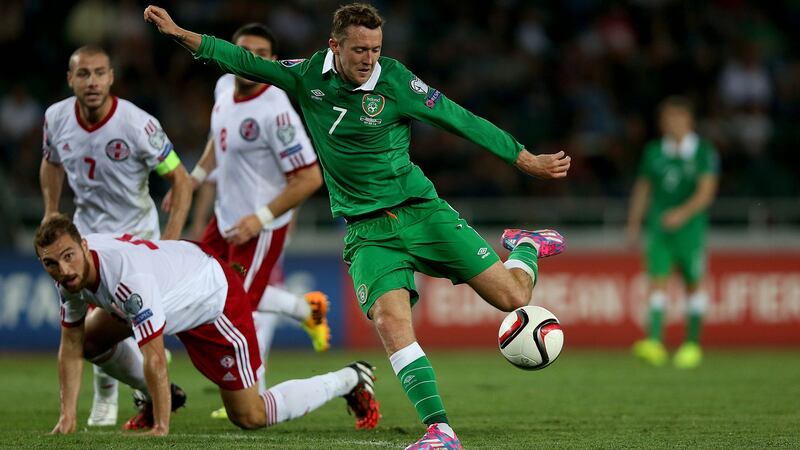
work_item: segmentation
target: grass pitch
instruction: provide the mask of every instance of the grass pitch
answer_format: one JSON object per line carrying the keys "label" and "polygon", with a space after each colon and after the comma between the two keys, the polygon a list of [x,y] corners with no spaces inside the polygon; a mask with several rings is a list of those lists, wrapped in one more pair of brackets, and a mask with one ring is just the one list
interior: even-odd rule
{"label": "grass pitch", "polygon": [[[799,351],[708,350],[704,364],[696,370],[656,369],[639,364],[625,352],[567,350],[554,365],[540,372],[525,372],[512,367],[495,351],[429,351],[452,424],[467,449],[597,448],[800,448],[800,355]],[[226,421],[209,419],[209,412],[221,405],[216,388],[194,369],[185,354],[177,352],[169,371],[173,380],[187,390],[188,406],[172,416],[170,437],[149,438],[121,432],[118,427],[85,428],[92,393],[90,368],[87,363],[79,408],[79,432],[69,436],[47,436],[58,419],[58,390],[55,354],[0,354],[0,431],[3,437],[0,448],[224,448],[317,449],[389,448],[400,449],[419,438],[424,430],[403,394],[386,358],[380,353],[359,354],[336,352],[319,356],[308,352],[277,352],[271,356],[268,378],[271,385],[289,378],[306,377],[340,367],[360,357],[378,365],[377,390],[383,413],[381,424],[373,431],[355,431],[353,419],[346,414],[344,400],[337,399],[301,419],[265,430],[244,433]],[[134,411],[127,387],[120,388],[120,426]]]}

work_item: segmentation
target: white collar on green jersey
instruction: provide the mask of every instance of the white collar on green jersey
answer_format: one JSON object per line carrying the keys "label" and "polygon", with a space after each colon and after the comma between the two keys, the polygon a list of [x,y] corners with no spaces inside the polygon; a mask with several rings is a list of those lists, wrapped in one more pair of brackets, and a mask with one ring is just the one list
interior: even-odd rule
{"label": "white collar on green jersey", "polygon": [[670,156],[679,156],[685,159],[692,157],[696,152],[699,142],[698,135],[692,132],[687,135],[679,142],[676,141],[665,136],[662,139],[662,147],[665,153]]}
{"label": "white collar on green jersey", "polygon": [[[375,88],[381,73],[381,64],[376,60],[374,69],[369,79],[363,84],[353,89],[353,91],[359,90],[366,91],[371,91]],[[332,70],[334,73],[338,73],[335,68],[334,59],[334,53],[328,48],[325,58],[322,70],[323,75],[324,74]]]}

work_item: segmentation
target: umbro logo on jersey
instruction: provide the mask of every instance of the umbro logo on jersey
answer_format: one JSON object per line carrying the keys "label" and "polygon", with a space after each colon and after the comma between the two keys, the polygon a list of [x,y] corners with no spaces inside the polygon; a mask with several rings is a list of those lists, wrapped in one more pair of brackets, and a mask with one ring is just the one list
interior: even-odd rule
{"label": "umbro logo on jersey", "polygon": [[488,248],[484,247],[478,250],[477,255],[481,257],[481,259],[485,259],[489,254]]}
{"label": "umbro logo on jersey", "polygon": [[325,93],[318,89],[314,89],[310,91],[313,96],[309,97],[312,99],[321,101],[323,99],[321,98],[325,96]]}
{"label": "umbro logo on jersey", "polygon": [[62,147],[62,151],[65,152],[71,152],[71,149],[68,143],[65,143]]}

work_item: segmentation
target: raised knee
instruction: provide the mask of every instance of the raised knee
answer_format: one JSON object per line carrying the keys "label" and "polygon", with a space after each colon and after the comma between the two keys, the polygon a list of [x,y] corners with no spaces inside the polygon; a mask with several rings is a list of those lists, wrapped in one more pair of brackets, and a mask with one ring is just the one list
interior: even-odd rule
{"label": "raised knee", "polygon": [[518,308],[528,305],[530,301],[530,296],[528,292],[523,292],[523,290],[516,290],[508,293],[504,296],[504,300],[499,306],[502,311],[506,312],[510,312]]}

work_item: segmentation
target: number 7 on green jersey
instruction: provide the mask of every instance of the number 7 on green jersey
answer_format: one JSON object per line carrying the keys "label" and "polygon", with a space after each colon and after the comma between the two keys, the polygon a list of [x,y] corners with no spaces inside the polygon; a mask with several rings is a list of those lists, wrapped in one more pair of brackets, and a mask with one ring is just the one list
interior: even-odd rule
{"label": "number 7 on green jersey", "polygon": [[340,112],[340,114],[331,127],[329,131],[329,135],[333,135],[332,134],[347,112],[347,109],[346,109],[339,107],[333,106],[333,110]]}

